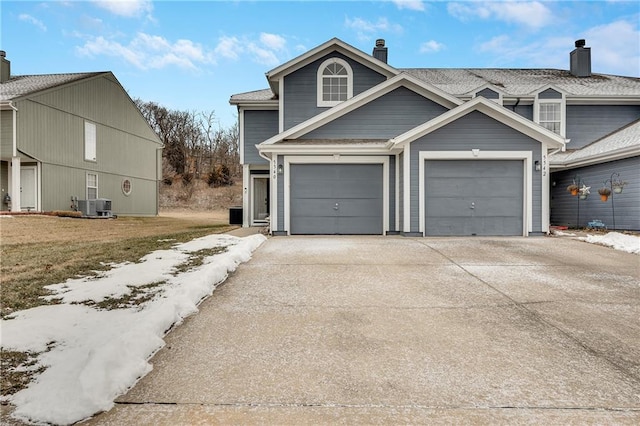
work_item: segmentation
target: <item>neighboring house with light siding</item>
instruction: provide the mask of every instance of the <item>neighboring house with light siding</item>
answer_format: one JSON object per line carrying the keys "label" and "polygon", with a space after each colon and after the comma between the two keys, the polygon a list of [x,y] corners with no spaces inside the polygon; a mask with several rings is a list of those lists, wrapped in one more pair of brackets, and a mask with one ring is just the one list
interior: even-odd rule
{"label": "neighboring house with light siding", "polygon": [[42,211],[71,210],[75,200],[110,199],[112,214],[121,215],[152,216],[158,214],[158,193],[161,176],[161,142],[114,75],[110,72],[34,75],[15,76],[10,74],[10,64],[1,51],[2,71],[0,86],[0,171],[1,209],[7,211]]}
{"label": "neighboring house with light siding", "polygon": [[[616,197],[616,225],[623,229],[640,229],[639,177],[640,145],[637,122],[640,118],[640,78],[591,73],[591,52],[580,39],[569,56],[569,70],[545,69],[474,69],[394,68],[387,63],[388,53],[384,40],[378,40],[371,56],[335,38],[265,73],[270,88],[233,95],[229,102],[238,107],[243,174],[243,226],[269,223],[273,234],[399,234],[409,236],[465,235],[540,235],[548,232],[552,224],[572,224],[571,217],[559,211],[577,199],[565,191],[567,175],[599,176],[588,181],[595,195],[582,202],[580,226],[595,218],[611,222],[601,212],[596,190],[603,173],[619,172],[628,183],[624,195],[632,202],[622,203],[623,194]],[[566,209],[572,216],[574,203]]]}

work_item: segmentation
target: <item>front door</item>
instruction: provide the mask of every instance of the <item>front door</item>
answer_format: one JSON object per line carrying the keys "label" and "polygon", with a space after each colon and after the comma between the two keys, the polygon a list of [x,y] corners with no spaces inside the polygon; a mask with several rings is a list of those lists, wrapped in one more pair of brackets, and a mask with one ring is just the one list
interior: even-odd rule
{"label": "front door", "polygon": [[268,174],[263,176],[252,176],[253,187],[252,210],[252,216],[251,220],[252,224],[265,224],[269,215],[269,178]]}
{"label": "front door", "polygon": [[22,166],[20,172],[20,191],[21,193],[20,198],[21,210],[31,211],[36,209],[36,167],[32,166]]}

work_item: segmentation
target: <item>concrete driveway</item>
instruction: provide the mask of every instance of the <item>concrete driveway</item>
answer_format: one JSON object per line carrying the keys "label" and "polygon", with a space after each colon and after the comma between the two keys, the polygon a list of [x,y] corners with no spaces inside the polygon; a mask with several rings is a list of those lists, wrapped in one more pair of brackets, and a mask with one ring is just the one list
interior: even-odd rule
{"label": "concrete driveway", "polygon": [[167,336],[167,346],[153,358],[154,370],[118,401],[114,409],[93,419],[89,424],[394,424],[419,423],[542,424],[593,423],[638,424],[640,420],[640,257],[565,238],[505,238],[275,237],[256,251],[251,261],[241,266],[201,307],[201,311]]}

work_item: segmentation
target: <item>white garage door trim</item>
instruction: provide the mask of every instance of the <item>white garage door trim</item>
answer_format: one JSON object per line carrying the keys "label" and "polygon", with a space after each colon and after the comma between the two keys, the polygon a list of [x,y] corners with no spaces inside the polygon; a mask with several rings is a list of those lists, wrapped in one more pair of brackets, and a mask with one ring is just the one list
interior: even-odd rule
{"label": "white garage door trim", "polygon": [[288,235],[290,235],[290,164],[382,164],[383,168],[383,229],[382,236],[388,232],[389,228],[389,156],[345,156],[336,154],[332,156],[284,156],[284,207],[285,229]]}
{"label": "white garage door trim", "polygon": [[523,196],[523,211],[525,215],[523,219],[523,236],[528,236],[529,232],[532,232],[533,202],[533,193],[532,152],[528,151],[492,151],[470,150],[466,151],[419,151],[419,230],[424,236],[425,228],[425,190],[424,186],[425,170],[425,160],[522,160],[524,169]]}

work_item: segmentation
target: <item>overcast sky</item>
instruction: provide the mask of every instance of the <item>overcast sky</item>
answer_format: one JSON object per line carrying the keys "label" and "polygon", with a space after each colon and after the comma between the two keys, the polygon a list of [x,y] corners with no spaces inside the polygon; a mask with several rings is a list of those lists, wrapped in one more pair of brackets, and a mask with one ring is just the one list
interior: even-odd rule
{"label": "overcast sky", "polygon": [[389,64],[396,67],[455,67],[568,68],[569,56],[576,39],[585,38],[592,51],[592,71],[598,73],[640,77],[640,1],[479,1],[431,2],[416,0],[338,1],[149,1],[11,1],[1,0],[1,49],[6,51],[14,75],[95,71],[112,71],[132,97],[156,102],[173,109],[208,112],[213,110],[224,128],[236,122],[236,110],[227,103],[232,94],[268,88],[264,73],[280,64],[336,36],[366,53],[371,52],[377,38],[384,38],[389,49]]}

